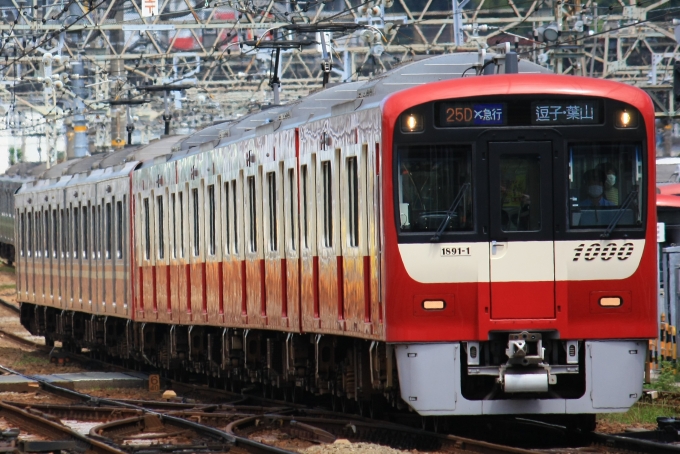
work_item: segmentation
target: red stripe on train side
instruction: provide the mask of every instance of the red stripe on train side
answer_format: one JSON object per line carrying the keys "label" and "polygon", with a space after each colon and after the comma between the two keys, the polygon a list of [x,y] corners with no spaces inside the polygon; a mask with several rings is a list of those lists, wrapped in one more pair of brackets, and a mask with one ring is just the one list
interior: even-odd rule
{"label": "red stripe on train side", "polygon": [[218,261],[218,281],[219,303],[219,314],[222,315],[224,314],[224,292],[223,265],[223,261]]}
{"label": "red stripe on train side", "polygon": [[187,293],[187,302],[186,309],[189,316],[189,320],[192,321],[193,319],[191,300],[191,281],[190,264],[185,264],[185,274]]}
{"label": "red stripe on train side", "polygon": [[313,267],[312,271],[313,287],[314,309],[314,317],[318,319],[320,317],[319,298],[319,269],[318,256],[313,256]]}
{"label": "red stripe on train side", "polygon": [[204,315],[208,313],[207,306],[207,264],[205,261],[201,263],[202,277],[202,310]]}
{"label": "red stripe on train side", "polygon": [[245,259],[241,261],[241,280],[242,286],[241,293],[242,291],[241,312],[242,316],[247,316],[247,288],[246,267],[246,263]]}
{"label": "red stripe on train side", "polygon": [[171,288],[171,270],[172,266],[169,265],[165,267],[166,269],[166,301],[167,309],[166,307],[167,312],[170,316],[171,321],[172,319],[172,311]]}
{"label": "red stripe on train side", "polygon": [[265,264],[265,260],[259,260],[260,276],[261,313],[263,317],[267,317],[267,311],[266,282]]}
{"label": "red stripe on train side", "polygon": [[139,299],[139,304],[137,308],[136,309],[141,312],[143,313],[144,311],[144,297],[142,289],[143,287],[143,268],[139,266],[139,286],[140,290]]}
{"label": "red stripe on train side", "polygon": [[155,265],[151,267],[152,271],[152,286],[153,304],[153,308],[154,312],[158,312],[157,301],[157,293],[156,295],[157,287],[157,275],[156,277],[157,269],[157,265],[156,267]]}

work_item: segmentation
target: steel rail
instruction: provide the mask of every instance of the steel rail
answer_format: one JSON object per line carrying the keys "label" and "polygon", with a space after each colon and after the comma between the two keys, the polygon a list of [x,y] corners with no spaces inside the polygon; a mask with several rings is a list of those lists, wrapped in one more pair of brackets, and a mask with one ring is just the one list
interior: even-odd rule
{"label": "steel rail", "polygon": [[406,449],[444,450],[448,448],[488,454],[535,454],[535,451],[507,446],[451,435],[444,435],[404,426],[387,423],[376,423],[345,419],[333,419],[272,415],[264,415],[262,416],[251,416],[230,423],[226,428],[226,432],[236,435],[236,430],[244,430],[266,419],[273,423],[286,422],[297,431],[305,431],[311,434],[316,441],[323,442],[340,435],[345,438],[371,442],[374,438],[378,437],[389,444],[389,437],[402,436],[414,437],[412,443],[418,446],[410,446]]}
{"label": "steel rail", "polygon": [[32,347],[40,350],[48,354],[52,349],[52,347],[49,347],[43,344],[39,344],[28,339],[26,339],[18,335],[1,328],[0,329],[0,336],[6,337],[15,342],[23,345],[28,347]]}
{"label": "steel rail", "polygon": [[[252,453],[283,454],[295,454],[293,452],[256,442],[247,438],[230,434],[224,431],[178,417],[165,414],[128,403],[106,398],[96,398],[89,395],[55,385],[37,377],[33,376],[25,375],[4,366],[0,365],[0,370],[35,381],[40,385],[41,389],[51,392],[57,393],[100,405],[105,405],[137,410],[141,410],[147,415],[155,415],[163,421],[178,426],[194,430],[198,434],[229,443],[238,448],[244,449]],[[10,408],[24,412],[25,411],[9,405]],[[120,450],[115,453],[120,454]]]}
{"label": "steel rail", "polygon": [[89,438],[74,431],[67,427],[36,414],[0,401],[0,415],[5,419],[14,425],[24,430],[32,429],[42,436],[54,440],[64,440],[65,437],[74,441],[88,452],[100,454],[126,454],[126,452],[98,441]]}
{"label": "steel rail", "polygon": [[634,438],[616,434],[591,433],[592,442],[606,445],[606,446],[624,450],[638,452],[654,454],[680,453],[680,446],[673,444],[662,443]]}
{"label": "steel rail", "polygon": [[20,314],[20,308],[13,304],[2,298],[0,298],[0,305],[4,306],[17,314]]}
{"label": "steel rail", "polygon": [[49,404],[36,404],[23,402],[3,401],[7,404],[18,408],[35,410],[55,417],[61,419],[67,419],[92,422],[105,422],[123,418],[127,418],[141,415],[144,413],[138,410],[122,409],[118,407],[87,406],[81,405]]}

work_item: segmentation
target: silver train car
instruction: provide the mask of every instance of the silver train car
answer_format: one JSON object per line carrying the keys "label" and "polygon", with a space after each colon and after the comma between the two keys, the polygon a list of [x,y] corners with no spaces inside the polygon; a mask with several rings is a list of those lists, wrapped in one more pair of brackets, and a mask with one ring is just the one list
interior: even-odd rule
{"label": "silver train car", "polygon": [[36,163],[22,162],[11,166],[4,174],[0,175],[0,259],[11,265],[15,262],[15,230],[14,226],[15,222],[14,195],[23,184],[33,181],[43,173],[46,167],[44,163]]}

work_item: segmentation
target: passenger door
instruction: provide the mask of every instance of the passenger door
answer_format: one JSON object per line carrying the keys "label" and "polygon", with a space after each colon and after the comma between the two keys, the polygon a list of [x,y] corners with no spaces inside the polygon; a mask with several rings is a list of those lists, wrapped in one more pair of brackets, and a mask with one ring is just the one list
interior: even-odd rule
{"label": "passenger door", "polygon": [[555,304],[552,169],[551,156],[552,144],[547,142],[488,142],[490,194],[490,263],[491,319],[539,319],[555,317]]}

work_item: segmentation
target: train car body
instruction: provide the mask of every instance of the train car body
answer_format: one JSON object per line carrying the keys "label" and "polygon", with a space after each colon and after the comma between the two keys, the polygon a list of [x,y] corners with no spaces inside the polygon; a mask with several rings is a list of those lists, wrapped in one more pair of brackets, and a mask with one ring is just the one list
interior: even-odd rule
{"label": "train car body", "polygon": [[25,163],[21,162],[14,165],[7,169],[5,173],[0,176],[0,258],[11,265],[15,262],[15,220],[14,195],[23,184],[33,181],[35,177],[43,173],[46,165],[37,163]]}
{"label": "train car body", "polygon": [[[39,265],[30,253],[34,241],[20,237],[19,293],[23,323],[33,332],[76,348],[94,348],[176,373],[201,372],[215,381],[258,382],[266,389],[303,390],[364,403],[381,396],[399,407],[406,404],[422,415],[535,414],[590,414],[628,409],[639,397],[647,340],[656,334],[654,176],[652,103],[642,91],[621,84],[545,74],[539,66],[521,60],[518,74],[459,78],[477,62],[477,54],[451,54],[405,65],[372,81],[342,84],[313,94],[295,104],[275,106],[233,122],[212,126],[185,139],[168,138],[133,153],[124,165],[98,161],[100,170],[24,186],[17,196],[18,231],[35,236],[35,229],[20,228],[36,220],[31,201],[54,196],[49,209],[66,210],[60,226],[73,234],[65,240],[80,258]],[[37,298],[47,274],[65,292],[59,306]],[[79,211],[80,232],[67,228]]]}
{"label": "train car body", "polygon": [[[653,136],[653,116],[648,97],[638,89],[613,85],[604,81],[528,75],[521,77],[473,78],[457,82],[456,89],[476,96],[446,101],[452,87],[440,83],[395,94],[385,102],[386,125],[398,125],[384,132],[385,160],[394,164],[385,170],[386,193],[397,194],[396,202],[385,206],[385,245],[386,262],[393,284],[386,289],[386,299],[401,310],[387,311],[388,342],[396,342],[402,397],[422,413],[516,413],[518,408],[536,413],[575,413],[628,408],[640,395],[640,376],[625,371],[642,369],[646,348],[644,338],[655,336],[656,302],[654,287],[655,245],[654,178],[644,177],[655,168],[648,138]],[[442,177],[440,170],[422,173],[423,154],[433,166],[449,158],[450,172],[458,171],[458,190],[473,194],[449,214],[454,219],[443,229],[447,206],[454,201],[451,195],[433,208],[422,201],[425,179]],[[495,128],[501,121],[493,118],[474,124],[475,111],[501,109],[510,128]],[[425,124],[418,133],[402,126],[412,114]],[[543,397],[519,404],[512,396],[532,391]],[[458,120],[459,110],[472,109],[473,121]],[[435,386],[431,377],[454,377]],[[624,123],[627,115],[635,116],[635,127]],[[410,375],[414,390],[409,392],[405,377]],[[609,189],[604,177],[616,175]],[[611,387],[611,374],[618,377],[616,387]],[[460,335],[474,342],[454,342]],[[421,167],[419,176],[408,166]],[[616,189],[616,196],[607,196],[607,190]],[[587,339],[578,345],[568,339]],[[428,136],[425,146],[418,135]],[[427,304],[443,306],[432,311]],[[472,184],[463,189],[463,180]]]}

